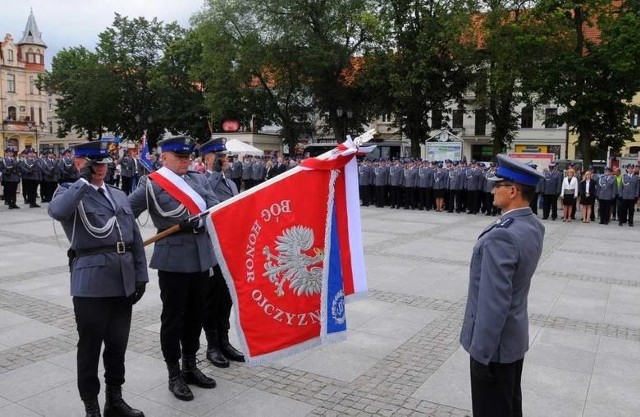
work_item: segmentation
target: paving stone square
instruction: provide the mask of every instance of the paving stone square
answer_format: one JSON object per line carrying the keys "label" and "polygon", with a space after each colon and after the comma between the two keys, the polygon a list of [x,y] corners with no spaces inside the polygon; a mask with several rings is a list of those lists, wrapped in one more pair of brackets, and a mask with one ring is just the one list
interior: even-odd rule
{"label": "paving stone square", "polygon": [[[187,403],[176,400],[167,389],[167,376],[159,344],[160,299],[156,271],[150,270],[150,283],[142,301],[135,306],[126,364],[128,380],[123,387],[128,402],[153,417],[226,416],[471,416],[468,354],[458,344],[466,298],[470,252],[479,233],[495,218],[485,216],[384,208],[362,207],[362,227],[369,288],[368,298],[347,303],[347,341],[321,346],[258,368],[234,363],[227,369],[218,369],[207,363],[202,348],[198,358],[204,371],[219,382],[214,390],[195,389],[195,400]],[[640,249],[640,228],[543,221],[546,231],[543,254],[530,291],[530,349],[524,361],[523,392],[525,416],[631,417],[640,415]],[[67,243],[61,228],[49,219],[44,208],[10,210],[0,205],[0,364],[0,416],[83,416],[83,408],[76,388],[75,359],[76,332],[68,286]],[[149,222],[141,227],[144,238],[156,231]],[[237,334],[233,328],[229,338],[237,344]]]}

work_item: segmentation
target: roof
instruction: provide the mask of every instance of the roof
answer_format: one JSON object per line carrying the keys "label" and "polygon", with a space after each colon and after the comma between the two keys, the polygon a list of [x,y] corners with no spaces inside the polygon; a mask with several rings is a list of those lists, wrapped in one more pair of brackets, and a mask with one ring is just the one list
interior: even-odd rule
{"label": "roof", "polygon": [[23,36],[17,44],[18,45],[26,44],[33,45],[37,45],[42,46],[46,48],[47,46],[41,38],[42,34],[39,30],[32,10],[31,10],[25,29],[23,33]]}

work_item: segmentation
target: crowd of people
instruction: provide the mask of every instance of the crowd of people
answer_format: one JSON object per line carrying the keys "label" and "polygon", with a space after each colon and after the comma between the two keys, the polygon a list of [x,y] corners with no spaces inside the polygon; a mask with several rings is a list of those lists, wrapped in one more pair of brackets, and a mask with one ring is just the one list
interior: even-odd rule
{"label": "crowd of people", "polygon": [[[389,207],[393,209],[432,210],[439,212],[498,215],[500,210],[493,204],[496,169],[495,163],[452,161],[431,161],[407,159],[377,160],[364,159],[359,164],[359,181],[361,202],[362,206]],[[591,166],[583,174],[574,166],[570,164],[564,172],[551,162],[548,168],[544,168],[530,205],[535,215],[542,208],[542,219],[558,220],[558,203],[560,199],[564,223],[575,220],[577,209],[581,208],[582,222],[588,223],[599,219],[599,224],[607,224],[611,221],[617,221],[620,226],[627,224],[634,227],[634,211],[639,211],[638,200],[640,193],[640,165],[626,165],[623,172],[618,168],[605,168],[604,173],[596,174]]]}

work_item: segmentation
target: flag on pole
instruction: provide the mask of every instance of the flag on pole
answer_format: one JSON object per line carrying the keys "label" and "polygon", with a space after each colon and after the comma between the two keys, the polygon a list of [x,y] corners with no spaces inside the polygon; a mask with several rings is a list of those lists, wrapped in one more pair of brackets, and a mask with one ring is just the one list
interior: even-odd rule
{"label": "flag on pole", "polygon": [[353,248],[354,241],[362,243],[360,235],[359,202],[354,213],[348,194],[353,193],[358,200],[357,173],[355,183],[347,177],[354,174],[348,165],[355,162],[356,146],[346,149],[338,150],[323,159],[309,159],[297,167],[212,208],[207,223],[214,250],[234,302],[235,318],[242,347],[249,364],[260,364],[296,353],[322,343],[344,339],[346,332],[345,294],[361,294],[367,291],[362,247]]}
{"label": "flag on pole", "polygon": [[149,173],[153,172],[153,164],[150,159],[150,153],[147,141],[146,131],[141,138],[141,148],[139,161]]}

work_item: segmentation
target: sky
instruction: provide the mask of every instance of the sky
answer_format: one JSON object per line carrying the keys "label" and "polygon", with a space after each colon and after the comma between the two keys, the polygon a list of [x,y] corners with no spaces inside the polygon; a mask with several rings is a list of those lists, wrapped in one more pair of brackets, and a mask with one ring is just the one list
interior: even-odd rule
{"label": "sky", "polygon": [[161,21],[168,22],[175,21],[183,27],[188,27],[190,17],[201,10],[206,0],[30,0],[19,2],[13,2],[11,7],[5,7],[0,14],[0,41],[4,40],[5,34],[10,33],[16,43],[22,37],[31,8],[43,40],[48,46],[45,58],[47,69],[51,70],[51,60],[60,49],[81,45],[93,51],[97,43],[99,34],[112,25],[115,12],[133,19],[141,16],[150,20],[156,17]]}

